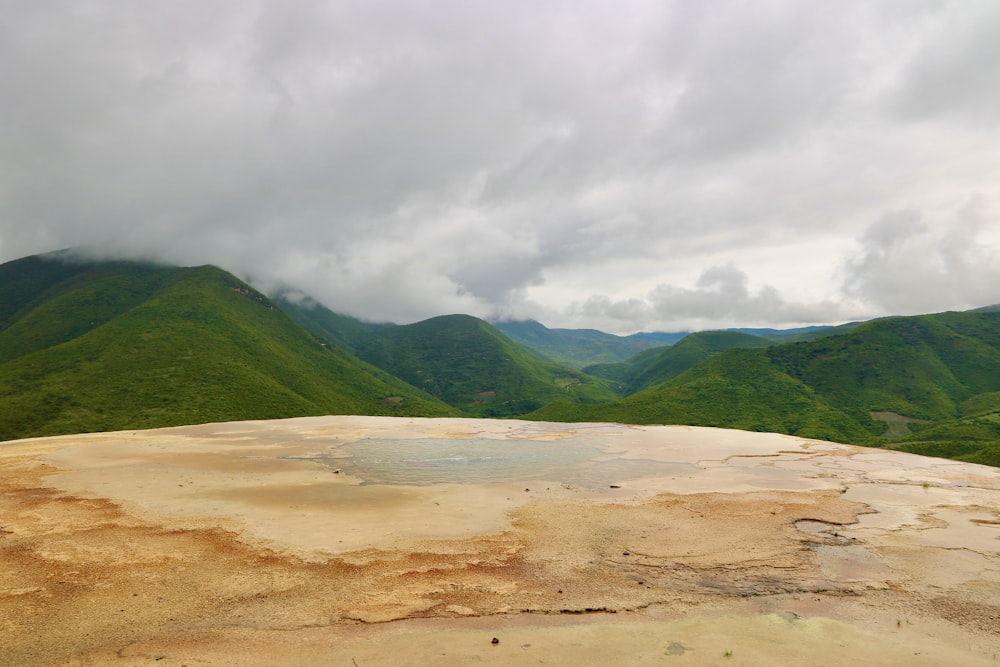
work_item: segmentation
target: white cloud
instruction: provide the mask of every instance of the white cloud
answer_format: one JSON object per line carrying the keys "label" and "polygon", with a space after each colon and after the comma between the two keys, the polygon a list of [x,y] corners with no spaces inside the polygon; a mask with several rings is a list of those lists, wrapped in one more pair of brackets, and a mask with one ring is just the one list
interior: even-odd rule
{"label": "white cloud", "polygon": [[914,210],[889,212],[870,226],[861,239],[861,252],[845,264],[845,287],[848,294],[871,304],[884,313],[910,314],[976,307],[1000,302],[1000,234],[997,230],[997,215],[983,196],[973,196],[955,208],[931,215]]}
{"label": "white cloud", "polygon": [[995,65],[1000,59],[1000,14],[995,3],[988,0],[968,0],[961,3],[961,11],[944,12],[938,20],[926,24],[921,31],[922,47],[906,65],[898,85],[897,109],[902,115],[922,119],[946,116],[954,116],[980,123],[995,125],[1000,117],[1000,76]]}
{"label": "white cloud", "polygon": [[595,295],[569,309],[572,314],[584,318],[593,326],[616,332],[629,332],[652,329],[669,331],[747,326],[766,326],[777,323],[788,327],[843,320],[849,318],[847,307],[834,303],[797,303],[786,300],[775,287],[766,284],[753,289],[746,273],[732,263],[706,269],[691,288],[661,283],[643,297],[615,300],[605,295]]}
{"label": "white cloud", "polygon": [[[553,326],[676,327],[833,321],[852,314],[973,305],[1000,300],[987,286],[994,276],[996,201],[1000,201],[1000,132],[995,61],[1000,5],[989,1],[852,3],[634,2],[397,2],[178,2],[18,3],[6,8],[0,31],[0,152],[0,260],[86,243],[111,253],[153,255],[184,263],[215,263],[265,284],[296,283],[338,311],[401,322],[456,311],[537,316]],[[884,211],[912,211],[922,225],[893,231]],[[976,192],[975,214],[951,210]],[[878,220],[849,258],[843,250]]]}

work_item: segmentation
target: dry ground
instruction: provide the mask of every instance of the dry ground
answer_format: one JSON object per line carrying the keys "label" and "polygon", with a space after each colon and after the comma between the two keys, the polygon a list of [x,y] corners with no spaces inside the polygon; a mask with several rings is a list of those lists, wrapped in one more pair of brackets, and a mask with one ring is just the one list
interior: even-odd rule
{"label": "dry ground", "polygon": [[[435,664],[929,664],[1000,665],[1000,470],[775,435],[683,427],[536,424],[527,422],[330,417],[40,439],[0,444],[0,664],[316,665]],[[596,457],[525,479],[507,477],[464,483],[457,467],[455,482],[423,485],[368,483],[343,447],[362,438],[530,441],[541,447],[600,445]],[[643,462],[643,474],[600,485],[575,483],[578,470],[631,462]]]}

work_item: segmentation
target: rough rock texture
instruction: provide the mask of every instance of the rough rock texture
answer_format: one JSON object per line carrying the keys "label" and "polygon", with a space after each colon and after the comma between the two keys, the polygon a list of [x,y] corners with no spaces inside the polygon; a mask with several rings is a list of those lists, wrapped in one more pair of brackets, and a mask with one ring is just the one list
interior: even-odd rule
{"label": "rough rock texture", "polygon": [[[777,435],[711,429],[548,424],[511,421],[328,417],[0,442],[0,664],[470,664],[942,664],[1000,664],[1000,470]],[[542,454],[525,465],[525,451]]]}

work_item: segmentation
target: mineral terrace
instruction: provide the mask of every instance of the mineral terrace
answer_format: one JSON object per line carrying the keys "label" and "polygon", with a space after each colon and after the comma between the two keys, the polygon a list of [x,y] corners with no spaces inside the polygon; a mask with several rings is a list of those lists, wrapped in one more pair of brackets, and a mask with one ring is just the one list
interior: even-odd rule
{"label": "mineral terrace", "polygon": [[509,664],[748,665],[1000,665],[1000,469],[778,435],[713,429],[452,419],[321,417],[0,442],[0,665],[63,664],[166,665],[427,665]]}

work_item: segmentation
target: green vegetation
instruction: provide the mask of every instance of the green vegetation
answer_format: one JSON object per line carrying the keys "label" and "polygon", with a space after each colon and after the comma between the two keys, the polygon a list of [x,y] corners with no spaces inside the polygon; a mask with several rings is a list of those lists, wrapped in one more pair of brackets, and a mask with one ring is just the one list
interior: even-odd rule
{"label": "green vegetation", "polygon": [[734,349],[715,356],[672,379],[641,391],[613,404],[585,407],[554,404],[533,413],[530,417],[554,421],[609,421],[644,424],[686,424],[794,434],[807,437],[850,442],[858,437],[867,438],[866,430],[849,417],[832,407],[807,386],[775,369],[757,349]]}
{"label": "green vegetation", "polygon": [[652,364],[665,349],[671,349],[664,347],[655,347],[643,351],[623,362],[596,364],[584,367],[583,371],[596,377],[600,377],[610,381],[618,393],[624,395],[631,393],[636,376],[646,368]]}
{"label": "green vegetation", "polygon": [[[546,359],[615,381],[623,386],[633,381],[642,360],[652,358],[643,356],[652,348],[662,352],[666,347],[677,344],[691,335],[686,332],[643,332],[625,336],[618,336],[591,329],[550,329],[535,320],[494,322],[495,326],[514,341],[534,351]],[[721,340],[728,336],[735,336],[735,342],[712,351],[717,352],[730,347],[759,346],[763,344],[782,344],[816,339],[849,331],[860,323],[849,323],[838,326],[815,326],[784,330],[772,329],[731,329],[724,331],[703,332],[717,335]],[[755,340],[755,344],[747,345],[747,340]],[[709,345],[719,345],[717,340]],[[638,390],[634,387],[627,392]]]}
{"label": "green vegetation", "polygon": [[735,348],[757,348],[769,346],[770,342],[758,336],[730,331],[706,331],[689,335],[672,347],[665,349],[645,367],[640,369],[629,385],[633,392],[668,381],[719,353]]}
{"label": "green vegetation", "polygon": [[[563,404],[548,405],[530,416],[554,421],[603,420],[631,423],[675,423],[771,431],[873,446],[879,446],[1000,466],[1000,432],[997,421],[1000,410],[1000,314],[994,310],[875,320],[839,334],[803,342],[713,353],[708,342],[717,341],[716,350],[739,340],[715,335],[717,331],[694,335],[649,359],[616,377],[643,388],[614,404],[585,408]],[[873,420],[870,413],[885,411],[906,422],[913,433],[888,438],[886,422]],[[670,377],[687,362],[693,364],[686,371]],[[594,371],[610,377],[604,366]],[[646,373],[648,384],[638,380]]]}
{"label": "green vegetation", "polygon": [[[521,345],[484,320],[462,315],[437,317],[411,325],[371,324],[332,312],[308,299],[269,299],[232,276],[214,267],[181,268],[139,263],[70,261],[66,253],[21,259],[0,266],[0,439],[52,434],[323,414],[374,414],[424,416],[526,417],[552,421],[608,421],[645,424],[683,424],[778,432],[1000,466],[1000,309],[891,318],[839,327],[793,332],[708,331],[689,335],[672,346],[647,347],[623,361],[587,366],[585,372],[544,359],[539,340],[566,351],[567,340],[593,356],[612,338],[598,332],[550,330],[536,323],[519,323],[521,337],[535,336],[535,350]],[[658,340],[645,334],[644,345]]]}
{"label": "green vegetation", "polygon": [[935,421],[958,417],[963,402],[981,393],[1000,390],[1000,312],[970,312],[881,319],[862,325],[848,333],[811,342],[771,347],[766,353],[778,368],[811,386],[834,406],[863,421],[870,411],[888,410],[910,417]]}
{"label": "green vegetation", "polygon": [[629,336],[618,336],[591,329],[550,329],[535,320],[495,322],[494,326],[514,341],[532,350],[546,359],[576,369],[596,364],[624,362],[634,355],[650,348],[670,345],[683,338],[688,333],[642,333]]}
{"label": "green vegetation", "polygon": [[[132,265],[117,262],[97,264],[88,270],[85,265],[78,263],[70,267],[76,271],[65,273],[45,290],[26,303],[16,312],[10,314],[0,334],[0,363],[21,357],[29,353],[53,347],[81,336],[103,325],[140,304],[177,274],[178,269],[158,269],[152,266]],[[3,278],[12,273],[12,282],[0,289],[0,294],[6,295],[24,286],[26,281],[16,279],[34,271],[38,266],[63,265],[58,261],[41,261],[26,265],[18,265],[15,271],[5,270]],[[51,270],[48,274],[58,278]]]}
{"label": "green vegetation", "polygon": [[530,412],[554,400],[564,400],[576,403],[610,402],[616,396],[605,381],[547,360],[531,350],[514,342],[493,325],[477,318],[465,315],[442,316],[409,325],[371,324],[330,311],[318,303],[300,300],[296,303],[280,302],[290,315],[320,338],[339,346],[371,364],[446,402],[468,416],[487,417],[508,417]]}
{"label": "green vegetation", "polygon": [[963,402],[960,407],[962,416],[973,416],[984,413],[993,412],[1000,412],[1000,392],[987,392],[978,394]]}
{"label": "green vegetation", "polygon": [[627,395],[669,380],[715,355],[728,349],[765,347],[773,344],[768,340],[758,336],[732,331],[705,331],[690,334],[672,346],[654,348],[638,354],[625,362],[614,364],[602,364],[585,367],[585,372],[614,381],[619,388],[620,393]]}
{"label": "green vegetation", "polygon": [[546,361],[512,341],[487,322],[467,315],[439,316],[410,325],[387,327],[372,332],[365,341],[359,343],[356,351],[360,358],[439,398],[470,416],[491,417],[514,416],[530,412],[554,400],[566,400],[583,404],[614,400],[615,395],[602,381],[578,371]]}
{"label": "green vegetation", "polygon": [[922,455],[940,457],[1000,467],[1000,411],[994,411],[986,414],[946,421],[942,423],[914,429],[915,433],[892,442],[890,448]]}
{"label": "green vegetation", "polygon": [[[0,440],[50,434],[153,427],[206,422],[326,414],[449,415],[454,411],[435,399],[336,349],[327,349],[252,288],[214,267],[168,268],[126,262],[77,264],[62,272],[47,265],[60,262],[44,260],[0,265],[0,303],[6,304],[0,348]],[[30,275],[41,266],[45,282],[28,297],[13,298],[11,292],[31,283]]]}
{"label": "green vegetation", "polygon": [[355,355],[370,337],[383,328],[394,326],[390,324],[371,324],[349,316],[336,313],[326,308],[311,298],[303,296],[294,300],[284,296],[279,296],[273,299],[274,303],[293,319],[310,331],[320,340],[329,345],[335,345]]}
{"label": "green vegetation", "polygon": [[799,329],[782,330],[764,329],[740,329],[742,332],[760,336],[777,344],[811,341],[848,332],[859,326],[863,322],[851,322],[835,326],[806,327]]}

